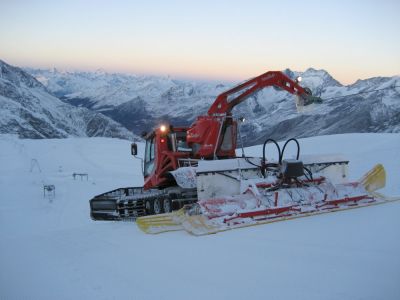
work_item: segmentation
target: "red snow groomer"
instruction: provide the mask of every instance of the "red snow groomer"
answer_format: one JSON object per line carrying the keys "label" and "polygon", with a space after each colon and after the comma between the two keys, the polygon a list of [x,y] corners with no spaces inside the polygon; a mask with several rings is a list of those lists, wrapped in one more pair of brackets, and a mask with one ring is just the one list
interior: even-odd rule
{"label": "red snow groomer", "polygon": [[[135,219],[139,227],[147,233],[157,233],[165,231],[184,229],[193,234],[198,235],[213,233],[234,228],[266,223],[274,221],[387,202],[392,200],[374,192],[385,185],[385,171],[381,165],[377,166],[357,182],[347,182],[347,161],[341,157],[311,156],[300,158],[300,145],[296,139],[289,139],[281,149],[278,143],[268,138],[263,145],[263,152],[260,158],[242,156],[236,157],[238,129],[238,120],[232,116],[232,109],[259,90],[268,87],[274,87],[288,92],[297,96],[296,104],[298,108],[312,104],[321,102],[321,98],[313,96],[310,90],[299,85],[299,79],[293,80],[280,71],[271,71],[247,81],[219,95],[209,109],[207,115],[199,116],[190,127],[174,127],[170,125],[163,125],[145,136],[146,144],[143,163],[144,186],[121,188],[99,195],[90,200],[91,216],[93,220],[118,220]],[[275,144],[279,158],[275,161],[266,158],[266,146],[269,142]],[[284,153],[289,141],[297,145],[297,156],[291,159],[284,159]],[[132,144],[132,155],[137,156],[137,144]]]}

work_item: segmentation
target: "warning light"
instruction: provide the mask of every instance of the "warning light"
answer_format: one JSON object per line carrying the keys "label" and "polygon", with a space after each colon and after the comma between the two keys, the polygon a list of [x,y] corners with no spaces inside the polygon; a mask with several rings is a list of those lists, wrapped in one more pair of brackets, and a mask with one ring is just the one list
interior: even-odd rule
{"label": "warning light", "polygon": [[163,139],[162,137],[160,141],[162,142],[160,143],[162,143],[166,142],[165,141],[164,137]]}

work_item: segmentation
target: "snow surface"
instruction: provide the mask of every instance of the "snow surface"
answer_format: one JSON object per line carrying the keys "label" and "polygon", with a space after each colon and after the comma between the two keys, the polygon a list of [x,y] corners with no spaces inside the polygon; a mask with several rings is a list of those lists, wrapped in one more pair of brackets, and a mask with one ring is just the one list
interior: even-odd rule
{"label": "snow surface", "polygon": [[[0,298],[9,299],[276,299],[400,299],[400,202],[247,228],[197,238],[184,232],[173,232],[156,235],[145,235],[132,222],[95,222],[90,219],[88,200],[95,195],[117,187],[142,185],[140,162],[130,157],[130,145],[128,141],[103,138],[83,138],[43,140],[21,140],[9,135],[0,135]],[[347,134],[300,139],[303,154],[344,153],[350,160],[350,176],[355,180],[379,161],[385,165],[388,175],[386,194],[400,194],[400,134]],[[52,202],[43,196],[43,184],[55,184],[56,195]],[[248,155],[261,155],[261,146],[245,149]],[[74,173],[88,173],[89,181],[71,178]],[[143,145],[139,144],[139,152],[143,154]],[[289,145],[288,157],[294,149]],[[270,155],[274,155],[274,150],[268,148]]]}

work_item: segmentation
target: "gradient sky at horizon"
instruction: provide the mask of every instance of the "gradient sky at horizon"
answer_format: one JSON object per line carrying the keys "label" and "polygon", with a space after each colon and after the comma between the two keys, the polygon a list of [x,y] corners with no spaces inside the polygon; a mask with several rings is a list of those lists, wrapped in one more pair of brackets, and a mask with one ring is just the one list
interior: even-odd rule
{"label": "gradient sky at horizon", "polygon": [[111,72],[124,72],[140,74],[154,74],[203,79],[242,80],[270,70],[281,70],[286,68],[302,71],[309,67],[327,70],[331,75],[344,84],[352,83],[357,80],[377,76],[400,75],[400,0],[313,1],[309,0],[295,1],[284,0],[274,1],[210,1],[206,0],[193,2],[173,0],[165,1],[128,1],[74,0],[66,1],[44,0],[0,0],[0,58],[13,65],[42,68],[58,68],[70,70],[93,70],[101,68]]}

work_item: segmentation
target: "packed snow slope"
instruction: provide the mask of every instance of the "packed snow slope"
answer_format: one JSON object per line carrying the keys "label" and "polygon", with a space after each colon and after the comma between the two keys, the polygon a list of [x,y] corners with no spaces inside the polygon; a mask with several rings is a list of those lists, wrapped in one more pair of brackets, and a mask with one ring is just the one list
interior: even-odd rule
{"label": "packed snow slope", "polygon": [[[156,235],[145,235],[131,222],[97,222],[90,220],[88,200],[95,195],[117,187],[142,185],[140,162],[130,156],[129,141],[104,138],[77,138],[44,140],[21,140],[9,135],[0,135],[0,298],[11,299],[268,299],[400,299],[400,202],[236,230],[202,237],[195,237],[183,232],[173,232]],[[385,165],[388,175],[386,194],[400,194],[400,134],[346,134],[301,139],[302,153],[344,153],[350,160],[350,172],[352,179],[357,179],[378,161]],[[55,197],[52,201],[43,195],[43,184],[55,184]],[[249,155],[260,155],[261,146],[245,149]],[[88,174],[88,180],[72,179],[73,172]],[[274,156],[274,150],[268,148],[268,156]],[[143,144],[138,149],[143,155]]]}

